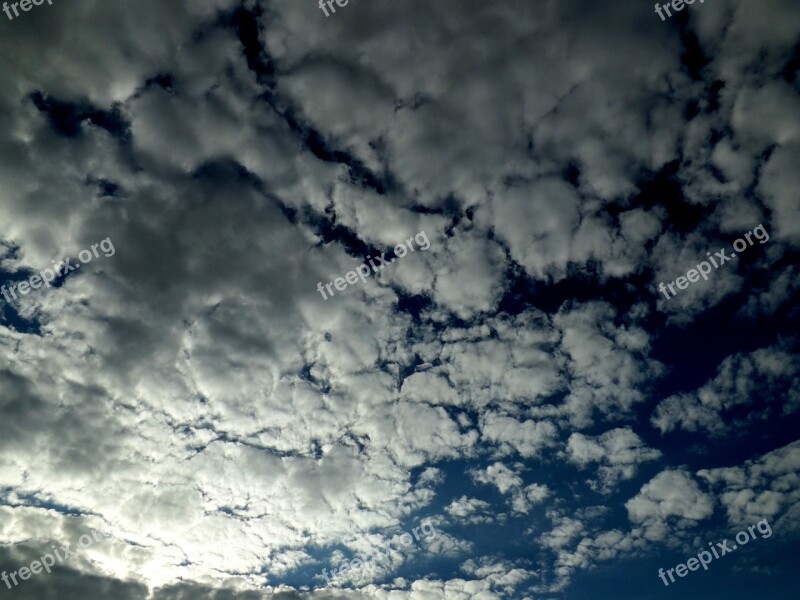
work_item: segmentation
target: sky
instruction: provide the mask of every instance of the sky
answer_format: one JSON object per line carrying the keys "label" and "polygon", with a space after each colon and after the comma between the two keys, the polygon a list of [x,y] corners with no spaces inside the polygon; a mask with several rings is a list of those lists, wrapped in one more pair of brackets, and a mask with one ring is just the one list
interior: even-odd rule
{"label": "sky", "polygon": [[22,600],[528,600],[795,599],[800,542],[800,5],[794,0],[700,0],[689,5],[577,0],[342,0],[320,5],[314,0],[24,0],[0,14],[0,596]]}

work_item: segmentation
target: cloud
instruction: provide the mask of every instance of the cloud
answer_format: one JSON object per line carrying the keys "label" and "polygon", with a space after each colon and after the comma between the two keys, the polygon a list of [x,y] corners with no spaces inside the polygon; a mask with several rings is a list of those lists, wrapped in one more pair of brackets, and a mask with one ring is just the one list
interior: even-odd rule
{"label": "cloud", "polygon": [[698,470],[698,476],[710,484],[726,509],[728,521],[732,526],[744,526],[766,517],[776,529],[785,530],[785,536],[799,530],[796,514],[800,508],[800,488],[796,485],[800,478],[800,442],[794,442],[746,462],[739,466]]}
{"label": "cloud", "polygon": [[524,486],[520,473],[523,469],[519,463],[515,464],[513,469],[497,461],[483,470],[475,470],[471,473],[473,480],[477,483],[487,484],[495,486],[501,494],[509,494],[511,498],[510,503],[514,513],[527,514],[534,506],[543,502],[551,493],[550,489],[545,485],[533,483]]}
{"label": "cloud", "polygon": [[647,358],[650,343],[648,334],[642,329],[634,325],[614,326],[613,321],[616,311],[609,304],[595,302],[584,305],[564,305],[554,319],[554,324],[562,333],[561,348],[567,368],[571,375],[570,390],[564,401],[564,411],[572,425],[583,427],[591,425],[597,416],[605,420],[628,414],[635,404],[642,402],[645,398],[642,389],[648,381],[661,373],[662,367],[657,362]]}
{"label": "cloud", "polygon": [[668,525],[681,529],[695,526],[698,522],[713,515],[714,505],[713,498],[702,491],[695,480],[686,471],[676,470],[664,470],[643,486],[636,495],[625,503],[630,521],[645,528],[645,538],[652,540],[659,540],[668,534]]}
{"label": "cloud", "polygon": [[[126,3],[88,1],[36,9],[1,26],[0,106],[7,117],[0,135],[0,277],[13,282],[110,236],[117,254],[86,265],[51,289],[0,304],[0,540],[3,562],[19,566],[46,544],[73,539],[74,527],[104,523],[116,536],[87,557],[15,591],[18,597],[211,598],[497,598],[567,589],[575,570],[664,541],[667,529],[701,522],[712,502],[686,471],[664,470],[627,502],[632,527],[591,511],[558,472],[563,457],[597,471],[590,481],[600,492],[635,485],[640,463],[658,458],[639,425],[666,371],[653,348],[663,339],[653,284],[758,218],[775,237],[749,266],[718,273],[713,284],[675,299],[665,328],[690,324],[726,300],[752,319],[780,319],[794,298],[792,260],[798,239],[796,98],[790,66],[800,20],[794,3],[707,3],[681,28],[666,27],[628,6],[556,1],[541,8],[517,2],[354,2],[331,18],[297,0],[198,0],[177,7],[155,0]],[[741,408],[770,419],[796,404],[790,348],[740,349],[702,389],[668,396],[653,418],[661,430],[718,431]],[[452,528],[475,522],[503,542],[502,526],[530,515],[537,533],[526,537],[542,562],[471,555],[476,549],[468,526],[444,532],[417,553],[403,554],[392,544],[398,530],[440,506]],[[755,514],[759,502],[789,525],[797,520],[791,452],[781,468],[744,464],[730,483],[712,468],[706,469],[731,516]],[[377,276],[323,301],[315,284],[332,280],[419,231],[428,232],[431,248],[403,258]],[[341,555],[369,551],[380,558],[379,576],[347,582],[349,590],[321,591],[317,573]],[[480,490],[462,489],[450,467],[473,473]],[[746,395],[760,388],[782,400],[750,403]],[[463,577],[438,573],[445,560],[464,566]],[[552,538],[540,533],[540,515],[552,515]]]}
{"label": "cloud", "polygon": [[499,444],[501,448],[512,449],[524,457],[531,457],[539,455],[543,449],[555,445],[558,430],[554,424],[548,421],[540,421],[528,420],[521,423],[515,419],[492,412],[486,412],[481,419],[481,425],[482,437],[489,442]]}
{"label": "cloud", "polygon": [[662,453],[646,446],[639,436],[628,427],[610,430],[596,437],[588,436],[576,432],[570,435],[567,444],[567,451],[570,462],[583,467],[599,462],[598,481],[589,482],[592,487],[608,493],[616,486],[619,481],[631,479],[636,473],[637,465],[660,458]]}
{"label": "cloud", "polygon": [[466,573],[477,577],[490,583],[493,588],[500,588],[507,595],[513,595],[517,587],[523,582],[535,577],[536,572],[532,570],[513,566],[509,561],[499,561],[483,557],[477,560],[471,559],[462,564],[461,569]]}
{"label": "cloud", "polygon": [[467,498],[467,496],[464,496],[451,502],[445,509],[448,514],[456,520],[472,524],[489,523],[493,521],[493,517],[488,514],[491,505],[487,502],[474,498]]}
{"label": "cloud", "polygon": [[[695,432],[705,430],[717,436],[744,428],[754,421],[763,420],[777,410],[784,414],[790,414],[800,409],[800,389],[797,382],[798,365],[787,348],[779,346],[760,349],[748,354],[738,354],[728,357],[719,365],[715,376],[694,392],[677,394],[667,398],[658,405],[651,418],[651,423],[663,433],[679,429]],[[735,409],[737,415],[726,422],[724,416],[731,415]]]}

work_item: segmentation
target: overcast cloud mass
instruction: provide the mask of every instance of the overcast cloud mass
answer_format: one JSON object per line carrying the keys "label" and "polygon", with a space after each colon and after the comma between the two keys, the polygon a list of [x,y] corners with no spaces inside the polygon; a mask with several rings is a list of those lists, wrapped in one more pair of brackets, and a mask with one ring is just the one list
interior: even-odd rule
{"label": "overcast cloud mass", "polygon": [[[702,0],[659,18],[651,2],[568,0],[354,0],[321,8],[315,0],[53,0],[34,5],[0,14],[0,428],[0,572],[16,574],[18,586],[0,582],[0,596],[22,600],[446,600],[796,599],[800,516],[800,6],[797,0]],[[765,519],[772,534],[757,529],[747,544],[665,586],[658,574]],[[75,552],[46,573],[19,572],[67,543]],[[68,258],[75,269],[44,284],[37,275]],[[335,283],[382,256],[389,264],[363,278]],[[728,258],[701,277],[696,269],[722,249]],[[372,566],[325,577],[358,557]],[[93,529],[105,533],[86,548],[79,540]],[[424,522],[434,535],[410,536]]]}

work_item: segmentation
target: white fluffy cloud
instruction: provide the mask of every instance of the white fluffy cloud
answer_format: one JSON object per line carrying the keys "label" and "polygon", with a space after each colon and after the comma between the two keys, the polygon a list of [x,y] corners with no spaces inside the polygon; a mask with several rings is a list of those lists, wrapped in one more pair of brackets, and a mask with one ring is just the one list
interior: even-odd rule
{"label": "white fluffy cloud", "polygon": [[595,463],[601,464],[598,471],[599,482],[591,482],[592,486],[608,493],[619,481],[632,478],[635,474],[638,464],[660,458],[663,454],[656,449],[648,448],[635,432],[629,428],[616,428],[595,437],[587,436],[577,432],[570,435],[567,445],[567,452],[570,461],[582,467]]}
{"label": "white fluffy cloud", "polygon": [[[652,424],[664,433],[680,428],[689,431],[705,430],[714,435],[720,435],[733,429],[740,429],[755,421],[765,419],[770,413],[790,414],[800,409],[800,385],[797,377],[799,366],[789,351],[780,347],[758,349],[750,354],[739,354],[727,357],[719,366],[715,377],[694,392],[678,394],[668,397],[659,404],[651,419]],[[738,408],[739,415],[727,422],[724,418]]]}
{"label": "white fluffy cloud", "polygon": [[796,517],[800,511],[800,442],[794,442],[743,464],[739,466],[700,470],[697,475],[710,483],[719,495],[721,503],[726,509],[729,523],[735,527],[753,523],[760,518],[768,518],[773,527],[784,531],[787,536],[794,532],[800,531]]}
{"label": "white fluffy cloud", "polygon": [[696,481],[686,471],[674,470],[664,470],[642,487],[638,494],[625,503],[630,521],[645,527],[645,537],[651,540],[662,539],[667,533],[667,524],[671,523],[680,528],[693,527],[700,521],[713,515],[714,506],[712,497],[701,490]]}
{"label": "white fluffy cloud", "polygon": [[472,477],[475,482],[495,486],[501,494],[510,496],[510,504],[514,513],[527,514],[533,507],[546,499],[551,493],[546,485],[534,483],[524,485],[521,475],[524,467],[518,462],[511,468],[500,462],[496,462],[485,469],[472,471]]}
{"label": "white fluffy cloud", "polygon": [[[84,266],[58,286],[2,303],[0,334],[0,558],[14,564],[52,541],[74,541],[79,526],[104,526],[115,535],[63,577],[32,582],[35,597],[97,597],[212,598],[218,594],[327,598],[317,574],[340,554],[371,551],[380,557],[380,578],[349,581],[341,598],[492,599],[565,589],[576,570],[665,537],[668,524],[688,525],[710,514],[711,500],[684,471],[663,470],[626,504],[634,529],[596,523],[601,514],[566,516],[567,505],[586,500],[559,493],[564,481],[545,478],[566,455],[604,492],[660,454],[644,445],[634,419],[665,370],[654,358],[656,291],[646,288],[751,219],[761,218],[775,237],[751,267],[762,279],[740,310],[754,316],[780,313],[795,292],[791,266],[769,281],[770,269],[790,260],[798,239],[798,104],[789,81],[762,81],[783,69],[800,24],[795,4],[706,3],[691,25],[708,56],[708,83],[686,72],[678,33],[622,4],[598,8],[587,0],[522,5],[518,2],[354,2],[328,19],[313,4],[287,0],[196,0],[183,6],[152,0],[123,4],[86,0],[40,7],[1,25],[0,105],[6,117],[0,136],[0,276],[13,282],[110,236],[117,254]],[[790,351],[770,349],[724,360],[719,375],[696,393],[672,396],[655,411],[657,427],[717,431],[728,410],[743,408],[754,386],[793,379]],[[398,530],[442,502],[442,525],[495,525],[552,513],[552,533],[527,537],[549,553],[549,565],[474,556],[474,544],[455,526],[418,552],[404,555],[392,544]],[[703,476],[720,491],[729,515],[796,514],[792,451],[727,473],[709,469]],[[324,301],[315,289],[419,231],[428,232],[431,248],[403,258],[377,275]],[[751,283],[747,270],[729,270],[674,303],[687,323]],[[464,566],[459,577],[438,578],[431,567],[442,556]],[[476,474],[452,495],[450,465]],[[796,387],[790,386],[782,407],[797,408]],[[419,579],[395,577],[412,562]],[[500,493],[499,507],[475,497]]]}

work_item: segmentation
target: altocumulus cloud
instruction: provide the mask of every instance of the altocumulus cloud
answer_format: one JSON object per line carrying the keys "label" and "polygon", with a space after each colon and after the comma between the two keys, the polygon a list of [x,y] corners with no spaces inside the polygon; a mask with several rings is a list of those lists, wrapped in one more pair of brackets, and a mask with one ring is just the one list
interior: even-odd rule
{"label": "altocumulus cloud", "polygon": [[[424,0],[354,2],[328,19],[313,0],[194,0],[188,3],[81,0],[0,21],[0,111],[0,285],[28,280],[37,270],[110,237],[116,249],[113,259],[92,261],[54,281],[47,293],[0,300],[0,570],[14,571],[93,526],[113,537],[13,589],[15,598],[226,599],[639,598],[663,587],[655,571],[688,556],[696,541],[722,540],[732,530],[768,517],[775,536],[736,552],[734,574],[717,568],[682,584],[705,585],[734,600],[754,585],[776,599],[794,592],[792,561],[800,540],[797,365],[800,118],[800,6],[788,1],[715,0],[663,22],[641,2]],[[760,223],[771,237],[666,303],[656,285]],[[424,230],[431,244],[327,302],[314,289]],[[320,572],[364,555],[375,567],[328,590]],[[405,548],[400,537],[427,517],[438,533],[432,542]]]}

